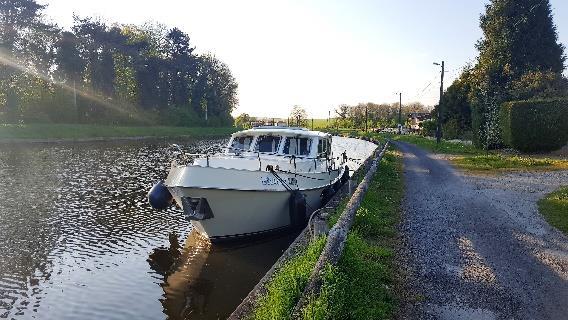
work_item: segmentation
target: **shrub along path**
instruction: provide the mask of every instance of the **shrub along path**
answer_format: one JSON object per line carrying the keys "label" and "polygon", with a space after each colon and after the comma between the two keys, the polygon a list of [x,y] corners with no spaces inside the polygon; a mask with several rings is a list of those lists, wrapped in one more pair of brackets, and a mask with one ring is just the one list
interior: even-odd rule
{"label": "shrub along path", "polygon": [[510,173],[496,176],[461,176],[447,161],[433,158],[428,152],[407,143],[397,142],[398,146],[403,153],[406,191],[403,206],[403,218],[402,231],[405,241],[401,254],[407,257],[408,274],[406,291],[413,294],[400,308],[402,313],[401,318],[416,319],[564,319],[568,313],[568,238],[545,222],[538,212],[537,199],[556,189],[568,180],[568,171]]}

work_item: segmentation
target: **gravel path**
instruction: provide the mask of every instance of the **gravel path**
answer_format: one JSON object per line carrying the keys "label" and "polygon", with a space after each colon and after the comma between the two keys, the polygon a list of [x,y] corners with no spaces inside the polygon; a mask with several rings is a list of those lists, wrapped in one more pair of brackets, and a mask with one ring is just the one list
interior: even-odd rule
{"label": "gravel path", "polygon": [[405,259],[407,291],[411,296],[402,308],[400,317],[404,319],[568,319],[568,238],[547,224],[538,213],[536,201],[546,193],[568,183],[568,171],[529,173],[517,173],[495,176],[468,176],[454,170],[447,162],[412,145],[396,143],[404,155],[406,194],[404,199],[402,232],[404,241],[401,254]]}

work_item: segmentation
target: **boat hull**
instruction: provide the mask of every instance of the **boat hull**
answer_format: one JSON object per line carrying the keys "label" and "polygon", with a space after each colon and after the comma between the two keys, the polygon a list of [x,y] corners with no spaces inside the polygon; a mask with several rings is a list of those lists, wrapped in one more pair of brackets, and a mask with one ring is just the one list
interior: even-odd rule
{"label": "boat hull", "polygon": [[[212,214],[212,218],[196,221],[192,221],[192,225],[199,231],[214,241],[219,240],[250,236],[272,232],[292,227],[289,206],[289,200],[291,195],[290,191],[272,191],[262,190],[258,191],[184,187],[169,187],[170,191],[179,207],[183,207],[182,197],[207,199]],[[321,206],[321,195],[325,187],[299,191],[306,196],[307,211],[308,215]]]}

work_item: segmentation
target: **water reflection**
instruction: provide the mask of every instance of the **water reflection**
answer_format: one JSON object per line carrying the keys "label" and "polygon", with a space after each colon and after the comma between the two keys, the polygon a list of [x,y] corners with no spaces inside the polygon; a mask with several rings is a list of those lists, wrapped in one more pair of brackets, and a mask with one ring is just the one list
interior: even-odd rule
{"label": "water reflection", "polygon": [[298,234],[282,234],[246,241],[212,245],[197,232],[191,232],[186,242],[182,257],[179,262],[175,272],[165,275],[163,285],[164,295],[161,301],[165,311],[169,319],[219,319],[226,318],[236,307],[283,252]]}

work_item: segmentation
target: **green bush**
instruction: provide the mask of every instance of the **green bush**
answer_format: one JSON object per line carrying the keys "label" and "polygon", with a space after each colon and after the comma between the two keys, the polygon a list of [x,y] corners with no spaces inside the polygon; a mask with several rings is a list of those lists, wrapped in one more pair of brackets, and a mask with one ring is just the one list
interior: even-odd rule
{"label": "green bush", "polygon": [[460,130],[458,120],[454,118],[447,121],[447,122],[442,125],[442,130],[443,138],[448,140],[461,138],[460,137]]}
{"label": "green bush", "polygon": [[437,123],[436,122],[435,120],[426,120],[422,122],[422,129],[421,133],[426,136],[435,136]]}
{"label": "green bush", "polygon": [[515,101],[504,103],[501,109],[500,122],[503,141],[509,146],[521,151],[529,152],[540,151],[549,151],[558,149],[564,146],[568,141],[568,99],[562,99]]}

